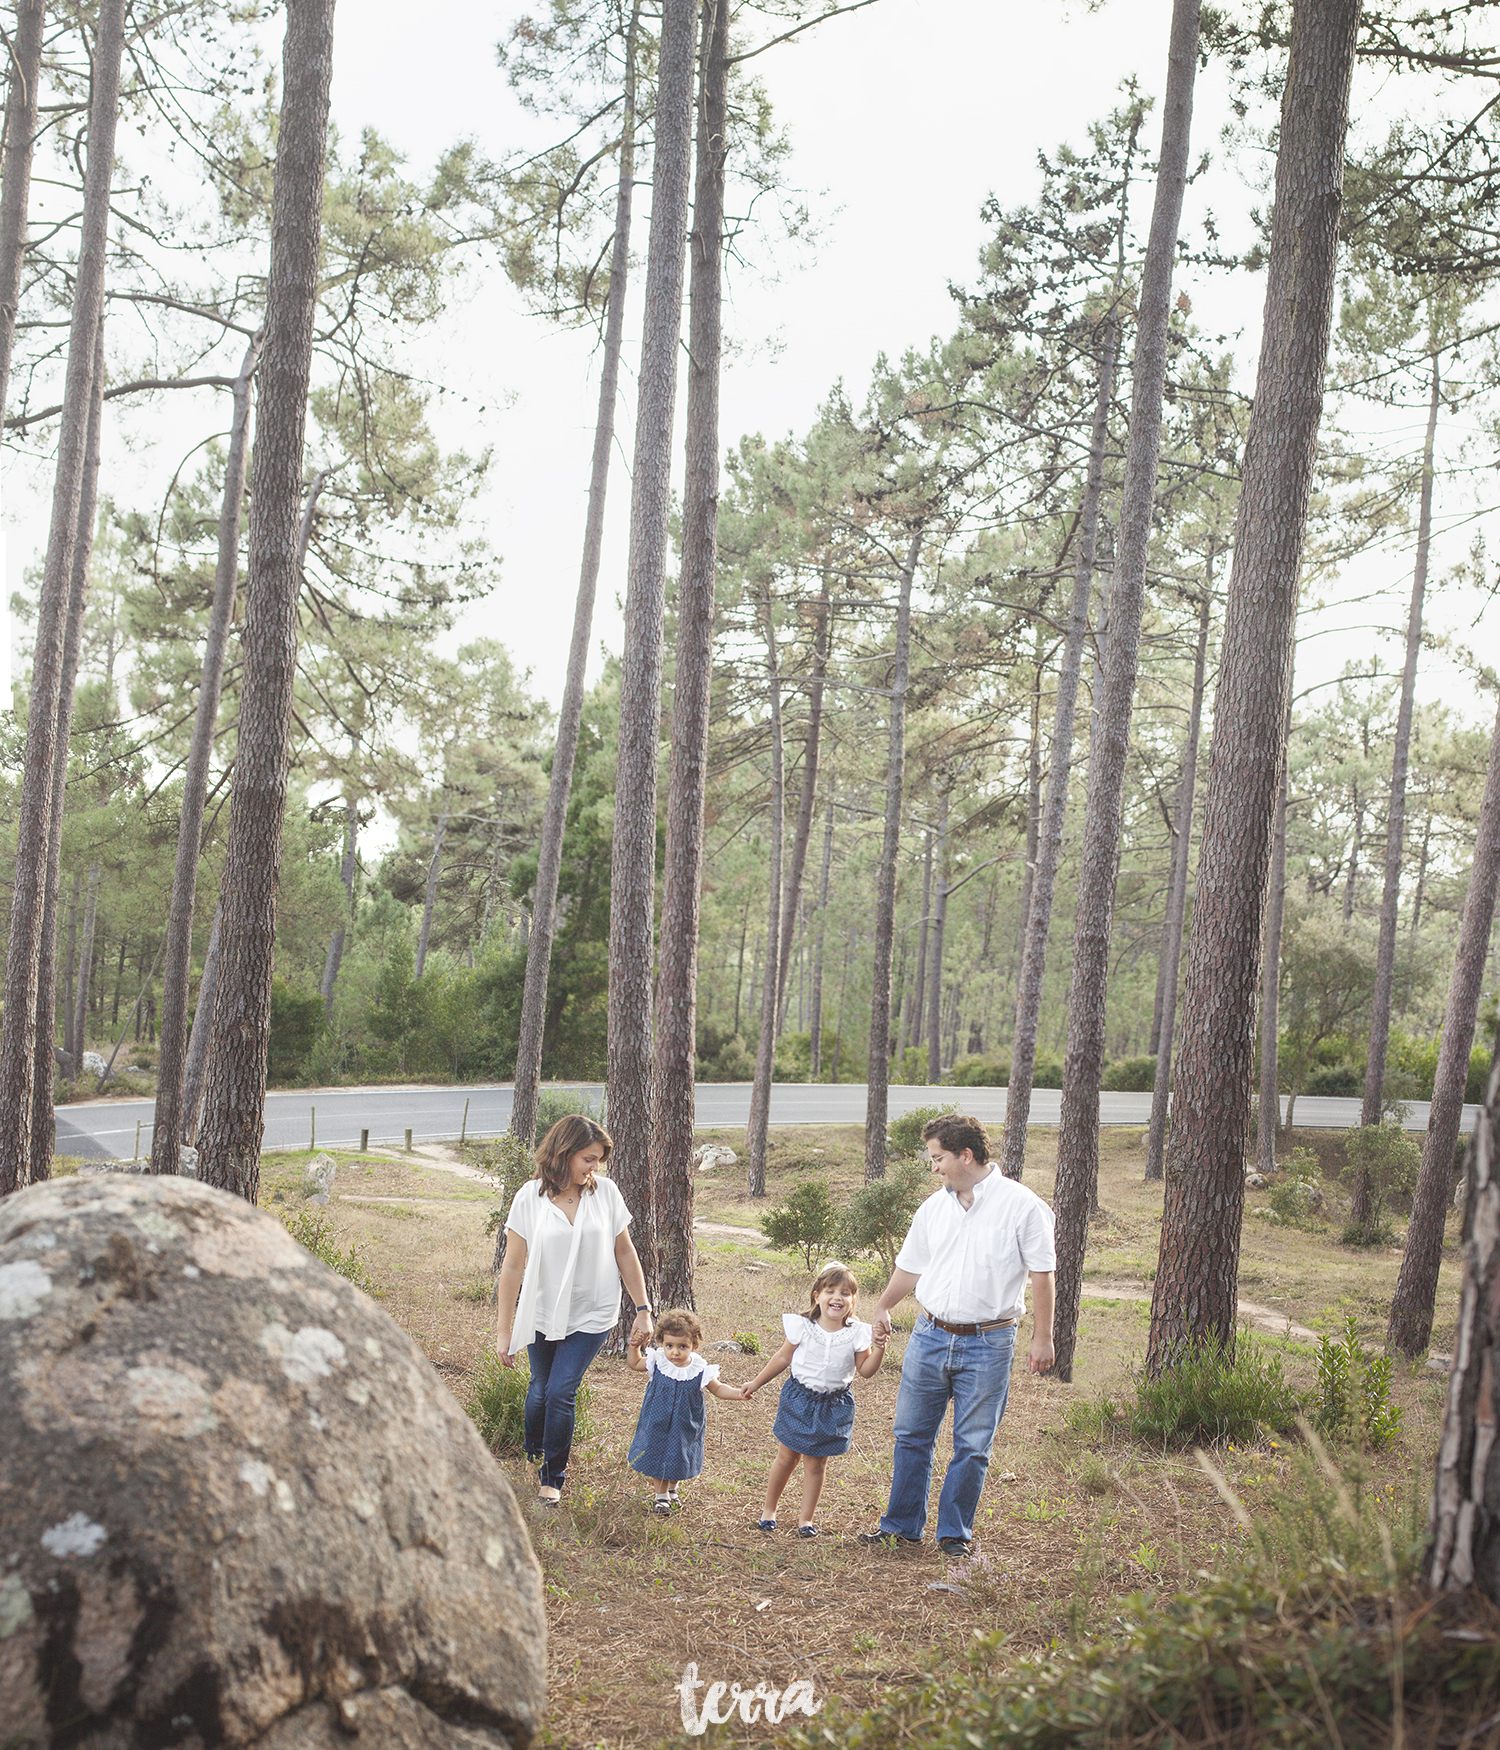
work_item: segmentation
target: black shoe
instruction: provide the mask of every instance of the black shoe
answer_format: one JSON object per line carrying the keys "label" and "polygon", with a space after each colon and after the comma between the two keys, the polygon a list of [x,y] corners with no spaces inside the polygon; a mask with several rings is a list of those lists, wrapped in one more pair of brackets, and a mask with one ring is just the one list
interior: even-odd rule
{"label": "black shoe", "polygon": [[809,1539],[816,1538],[820,1535],[819,1528],[814,1524],[800,1524],[797,1533],[798,1538]]}
{"label": "black shoe", "polygon": [[938,1540],[940,1550],[946,1555],[956,1557],[969,1557],[974,1551],[974,1545],[972,1541],[958,1537],[945,1537]]}
{"label": "black shoe", "polygon": [[773,1517],[762,1517],[758,1522],[759,1529],[764,1532],[775,1532],[777,1520]]}
{"label": "black shoe", "polygon": [[894,1550],[899,1546],[914,1546],[920,1543],[921,1539],[911,1539],[895,1533],[888,1533],[878,1529],[858,1534],[856,1541],[860,1544],[868,1546],[876,1546]]}

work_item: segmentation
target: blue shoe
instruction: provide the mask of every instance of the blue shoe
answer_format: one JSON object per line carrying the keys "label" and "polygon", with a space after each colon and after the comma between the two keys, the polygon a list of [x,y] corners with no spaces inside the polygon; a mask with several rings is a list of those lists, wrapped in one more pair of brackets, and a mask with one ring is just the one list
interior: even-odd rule
{"label": "blue shoe", "polygon": [[815,1524],[800,1524],[797,1533],[798,1538],[809,1539],[817,1538],[820,1534],[819,1529]]}
{"label": "blue shoe", "polygon": [[777,1524],[775,1517],[762,1517],[758,1522],[759,1529],[764,1532],[774,1532]]}

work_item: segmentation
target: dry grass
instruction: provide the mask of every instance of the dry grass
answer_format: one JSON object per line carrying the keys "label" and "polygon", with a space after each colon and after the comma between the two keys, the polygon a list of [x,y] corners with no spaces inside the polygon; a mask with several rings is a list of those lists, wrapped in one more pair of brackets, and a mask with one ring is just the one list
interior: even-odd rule
{"label": "dry grass", "polygon": [[[562,1510],[542,1515],[523,1465],[506,1458],[548,1581],[550,1698],[546,1743],[570,1746],[653,1746],[681,1730],[676,1686],[690,1660],[705,1678],[782,1684],[798,1676],[861,1707],[890,1688],[969,1659],[978,1634],[1005,1634],[1004,1658],[1105,1621],[1114,1598],[1148,1587],[1192,1587],[1243,1535],[1190,1455],[1161,1455],[1075,1433],[1067,1409],[1123,1386],[1145,1350],[1148,1276],[1155,1263],[1161,1189],[1143,1185],[1139,1132],[1104,1132],[1100,1222],[1092,1235],[1075,1384],[1016,1375],[979,1516],[980,1560],[951,1563],[933,1550],[868,1552],[853,1537],[876,1522],[885,1501],[904,1318],[883,1373],[855,1385],[859,1411],[853,1451],[831,1464],[816,1543],[755,1529],[771,1446],[775,1391],[748,1405],[711,1401],[707,1467],[673,1521],[653,1519],[646,1490],[624,1463],[642,1389],[620,1360],[601,1359],[589,1375],[596,1440],[576,1451]],[[484,1223],[497,1201],[485,1187],[391,1156],[337,1154],[334,1222],[363,1248],[388,1310],[422,1345],[460,1398],[493,1329],[493,1313],[470,1296],[493,1251]],[[1353,1311],[1365,1336],[1380,1336],[1399,1257],[1340,1249],[1337,1210],[1326,1233],[1304,1233],[1246,1219],[1241,1291],[1315,1329],[1332,1329]],[[712,1342],[739,1330],[776,1344],[782,1312],[800,1306],[809,1279],[799,1263],[720,1234],[702,1237],[697,1303]],[[1370,1485],[1399,1493],[1425,1489],[1441,1406],[1442,1380],[1421,1372],[1396,1381],[1406,1420],[1397,1447],[1370,1463]],[[767,1186],[773,1201],[804,1172],[826,1172],[837,1193],[863,1176],[858,1127],[774,1131]],[[1220,1466],[1251,1510],[1286,1493],[1295,1461],[1268,1444],[1219,1453]],[[754,1230],[757,1214],[737,1166],[699,1177],[699,1219]],[[305,1155],[267,1157],[261,1200],[299,1199]],[[1033,1132],[1027,1182],[1048,1195],[1057,1133]],[[1458,1266],[1445,1262],[1436,1340],[1453,1328]],[[1303,1386],[1314,1376],[1311,1346],[1286,1344],[1286,1371]],[[714,1354],[731,1382],[750,1378],[758,1358]],[[714,1741],[763,1738],[767,1726],[717,1726]],[[865,1271],[867,1307],[880,1278]],[[795,1524],[796,1479],[784,1504]],[[741,1135],[714,1133],[739,1148]]]}

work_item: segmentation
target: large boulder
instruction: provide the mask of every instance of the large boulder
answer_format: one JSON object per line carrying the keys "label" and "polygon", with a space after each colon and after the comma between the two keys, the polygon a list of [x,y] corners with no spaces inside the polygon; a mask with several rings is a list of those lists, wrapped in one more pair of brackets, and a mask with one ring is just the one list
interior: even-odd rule
{"label": "large boulder", "polygon": [[115,1175],[40,1183],[0,1203],[0,1736],[7,1750],[121,1750],[142,1745],[312,1750],[520,1750],[533,1736],[544,1698],[545,1631],[539,1570],[507,1480],[424,1356],[370,1299],[309,1255],[268,1215],[192,1180]]}

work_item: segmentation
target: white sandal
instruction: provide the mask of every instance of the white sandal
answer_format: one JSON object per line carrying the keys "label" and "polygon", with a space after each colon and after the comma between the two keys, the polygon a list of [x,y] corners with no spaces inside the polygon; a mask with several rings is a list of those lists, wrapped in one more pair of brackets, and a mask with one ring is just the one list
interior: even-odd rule
{"label": "white sandal", "polygon": [[540,1485],[538,1497],[539,1504],[545,1507],[554,1508],[560,1504],[560,1489],[546,1485]]}

